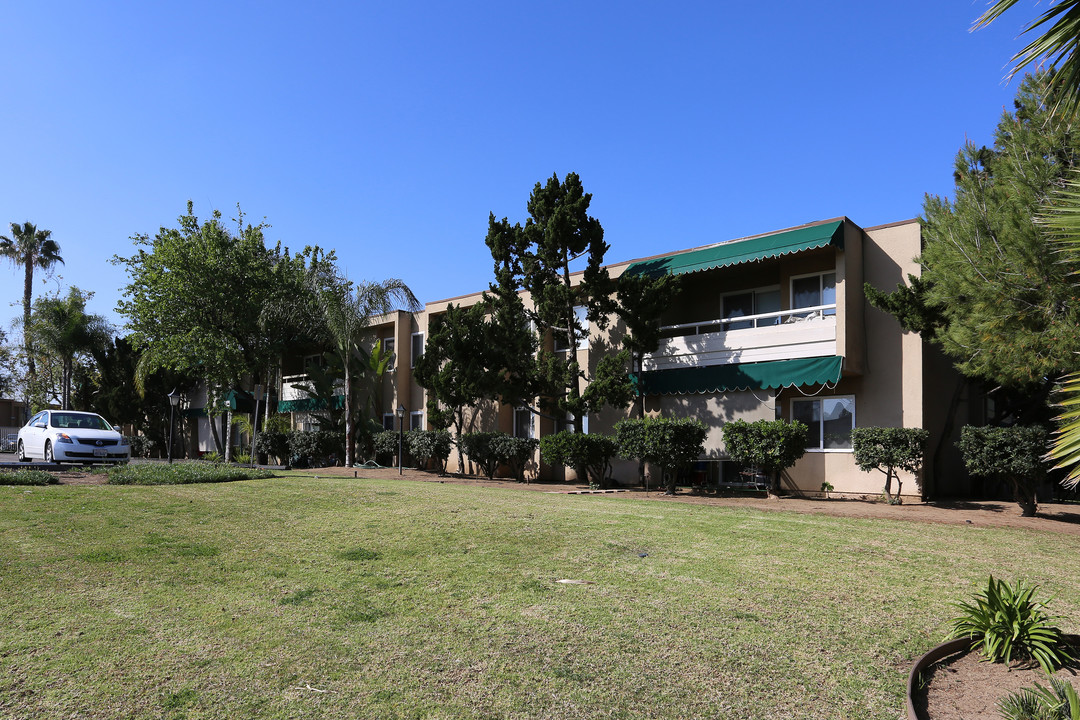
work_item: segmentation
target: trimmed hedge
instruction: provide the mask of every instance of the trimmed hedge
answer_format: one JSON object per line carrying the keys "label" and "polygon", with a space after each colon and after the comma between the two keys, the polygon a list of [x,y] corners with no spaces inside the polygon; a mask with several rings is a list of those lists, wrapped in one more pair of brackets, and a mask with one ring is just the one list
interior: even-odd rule
{"label": "trimmed hedge", "polygon": [[269,470],[245,468],[231,465],[196,461],[188,461],[169,464],[161,463],[130,464],[110,467],[108,473],[108,483],[116,485],[165,485],[226,482],[274,477]]}
{"label": "trimmed hedge", "polygon": [[21,486],[42,486],[58,483],[57,478],[51,473],[39,470],[21,469],[12,471],[0,471],[0,485]]}

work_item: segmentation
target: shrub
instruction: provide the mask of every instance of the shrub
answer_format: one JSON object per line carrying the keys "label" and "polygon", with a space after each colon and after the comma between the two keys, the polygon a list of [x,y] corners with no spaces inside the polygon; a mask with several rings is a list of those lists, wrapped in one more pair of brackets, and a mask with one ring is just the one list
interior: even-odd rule
{"label": "shrub", "polygon": [[1014,693],[1010,693],[999,702],[999,710],[1004,720],[1080,720],[1080,695],[1070,683],[1058,677],[1050,676],[1050,688],[1037,684],[1032,688],[1023,688]]}
{"label": "shrub", "polygon": [[958,445],[969,473],[990,479],[1009,482],[1012,486],[1015,500],[1021,507],[1023,516],[1034,516],[1037,510],[1036,483],[1046,474],[1046,464],[1043,458],[1047,450],[1048,434],[1045,428],[1039,426],[989,427],[963,426]]}
{"label": "shrub", "polygon": [[409,453],[421,467],[426,467],[429,461],[434,461],[437,469],[440,474],[444,473],[446,462],[449,456],[452,446],[450,433],[445,430],[413,430],[406,433],[405,442]]}
{"label": "shrub", "polygon": [[[890,504],[899,504],[902,486],[897,470],[903,470],[915,474],[921,470],[924,456],[924,444],[929,434],[926,430],[919,428],[864,427],[852,429],[852,445],[855,462],[862,471],[869,472],[876,469],[886,474],[883,492],[886,499]],[[891,491],[891,484],[894,476],[897,480],[897,489],[895,497]]]}
{"label": "shrub", "polygon": [[1048,673],[1073,657],[1069,648],[1065,645],[1061,631],[1051,623],[1053,618],[1045,612],[1046,602],[1032,599],[1038,586],[1027,587],[1019,580],[1014,587],[990,576],[987,589],[975,595],[973,602],[956,603],[962,614],[950,621],[952,629],[948,638],[971,638],[971,650],[981,649],[986,659],[991,662],[1011,662],[1014,657],[1035,661]]}
{"label": "shrub", "polygon": [[471,461],[479,465],[488,479],[492,479],[500,461],[500,457],[495,446],[495,441],[498,436],[505,436],[505,433],[489,432],[479,432],[461,435],[460,441],[463,452],[469,457]]}
{"label": "shrub", "polygon": [[513,473],[518,482],[526,482],[526,466],[532,459],[539,444],[537,440],[529,438],[522,438],[500,433],[492,441],[493,451],[500,462],[504,462],[510,466]]}
{"label": "shrub", "polygon": [[734,461],[745,466],[756,467],[769,476],[771,492],[776,493],[779,489],[779,475],[805,454],[807,438],[807,426],[799,421],[788,423],[781,420],[748,422],[736,419],[725,424],[722,431],[726,454]]}
{"label": "shrub", "polygon": [[108,472],[108,483],[118,485],[161,485],[224,482],[273,477],[273,473],[263,469],[253,469],[217,463],[209,463],[202,461],[189,461],[169,464],[163,463],[132,464],[111,467]]}
{"label": "shrub", "polygon": [[592,435],[563,431],[555,434],[546,436],[540,440],[541,455],[547,463],[567,466],[576,469],[580,479],[585,479],[593,486],[606,487],[610,469],[611,459],[617,455],[618,449],[614,439],[603,435]]}
{"label": "shrub", "polygon": [[10,471],[0,471],[0,485],[25,486],[42,486],[52,484],[56,484],[58,481],[54,475],[46,471],[25,469]]}
{"label": "shrub", "polygon": [[398,454],[400,441],[398,431],[387,430],[374,434],[373,446],[377,461],[383,464],[388,465],[392,464],[392,458]]}
{"label": "shrub", "polygon": [[285,464],[289,458],[289,432],[279,430],[262,430],[256,437],[255,445],[257,454],[275,458],[279,464]]}
{"label": "shrub", "polygon": [[201,460],[208,463],[219,463],[223,462],[223,458],[218,452],[214,451],[208,451],[203,454],[200,459]]}
{"label": "shrub", "polygon": [[707,429],[702,422],[691,418],[676,419],[648,417],[641,419],[625,419],[617,422],[615,440],[619,455],[625,458],[657,463],[668,480],[668,494],[674,494],[678,471],[697,460],[703,453]]}
{"label": "shrub", "polygon": [[331,456],[335,455],[339,457],[343,456],[344,444],[344,438],[342,434],[334,431],[305,431],[297,430],[289,433],[288,441],[291,464],[299,466],[316,466],[326,464]]}
{"label": "shrub", "polygon": [[133,436],[124,436],[131,449],[131,453],[132,457],[148,458],[158,449],[158,443],[152,439],[143,435],[137,435]]}
{"label": "shrub", "polygon": [[234,456],[233,461],[240,465],[247,465],[252,463],[252,455],[245,453],[239,453]]}

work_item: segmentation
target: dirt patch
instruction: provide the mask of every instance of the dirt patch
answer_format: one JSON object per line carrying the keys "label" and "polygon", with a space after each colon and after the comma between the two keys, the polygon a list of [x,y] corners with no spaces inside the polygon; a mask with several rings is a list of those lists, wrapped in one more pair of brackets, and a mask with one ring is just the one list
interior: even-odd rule
{"label": "dirt patch", "polygon": [[[982,662],[978,653],[961,653],[946,658],[933,665],[924,676],[924,692],[913,698],[917,712],[927,720],[1001,720],[998,704],[1008,694],[1038,683],[1045,687],[1049,685],[1046,674],[1038,667]],[[1076,668],[1063,668],[1056,673],[1059,677],[1075,684],[1077,680]]]}
{"label": "dirt patch", "polygon": [[[1080,506],[1072,504],[1042,504],[1036,517],[1022,517],[1016,503],[993,501],[946,501],[893,506],[872,500],[834,498],[829,500],[795,497],[772,498],[756,497],[720,497],[682,492],[674,496],[638,488],[630,488],[604,497],[646,499],[663,503],[679,503],[770,510],[866,519],[885,519],[991,528],[1015,528],[1080,535]],[[327,467],[307,470],[312,476],[333,477],[351,477],[466,485],[494,490],[563,493],[588,490],[588,486],[574,483],[556,482],[518,483],[512,480],[451,475],[441,476],[435,473],[406,469],[400,474],[393,468],[366,469],[362,468]],[[106,475],[74,471],[60,473],[60,485],[98,485],[106,483]]]}

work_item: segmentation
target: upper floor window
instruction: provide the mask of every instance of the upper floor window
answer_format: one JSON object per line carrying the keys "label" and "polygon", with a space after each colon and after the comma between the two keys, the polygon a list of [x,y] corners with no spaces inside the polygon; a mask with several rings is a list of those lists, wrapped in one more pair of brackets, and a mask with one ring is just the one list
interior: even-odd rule
{"label": "upper floor window", "polygon": [[384,357],[389,357],[389,361],[387,365],[387,370],[390,371],[395,369],[396,359],[396,355],[395,351],[396,347],[396,341],[394,337],[382,338],[382,348]]}
{"label": "upper floor window", "polygon": [[533,414],[527,407],[519,407],[514,409],[513,422],[513,434],[515,437],[528,439],[533,437]]}
{"label": "upper floor window", "polygon": [[769,326],[779,324],[779,316],[754,320],[731,321],[736,318],[781,311],[779,288],[767,288],[722,296],[722,316],[725,321],[723,325],[723,331]]}
{"label": "upper floor window", "polygon": [[851,432],[855,424],[855,404],[853,396],[836,396],[820,398],[800,398],[791,400],[792,419],[801,422],[808,426],[807,441],[807,449],[813,451],[848,450],[852,449]]}
{"label": "upper floor window", "polygon": [[415,363],[424,354],[424,333],[420,332],[411,334],[411,367],[415,367]]}
{"label": "upper floor window", "polygon": [[[576,306],[574,310],[576,324],[575,333],[577,349],[587,349],[589,344],[588,330],[589,326],[587,316],[587,309],[583,306]],[[569,346],[569,335],[563,330],[556,330],[553,332],[554,338],[554,351],[559,352],[567,350]]]}
{"label": "upper floor window", "polygon": [[[791,278],[791,308],[794,309],[836,304],[836,272],[823,273]],[[822,314],[827,316],[835,315],[835,307],[823,310]],[[809,315],[801,315],[802,318]]]}
{"label": "upper floor window", "polygon": [[321,354],[304,355],[303,362],[303,371],[306,375],[311,367],[317,367],[321,368],[325,366],[326,362],[324,356]]}

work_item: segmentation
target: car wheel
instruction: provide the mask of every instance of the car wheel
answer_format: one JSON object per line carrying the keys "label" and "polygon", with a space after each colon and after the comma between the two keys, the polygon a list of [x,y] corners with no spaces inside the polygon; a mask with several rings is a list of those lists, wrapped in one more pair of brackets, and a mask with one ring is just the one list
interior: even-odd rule
{"label": "car wheel", "polygon": [[54,462],[54,458],[51,443],[47,441],[44,448],[44,459],[45,463],[51,464]]}
{"label": "car wheel", "polygon": [[18,448],[17,453],[19,462],[30,462],[31,459],[25,455],[23,442],[20,440],[18,443]]}

